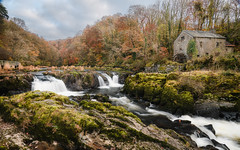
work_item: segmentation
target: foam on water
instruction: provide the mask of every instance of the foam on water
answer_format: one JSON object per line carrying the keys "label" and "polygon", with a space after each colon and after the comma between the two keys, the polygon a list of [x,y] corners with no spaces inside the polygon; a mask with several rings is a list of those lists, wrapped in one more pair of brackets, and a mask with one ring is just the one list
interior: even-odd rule
{"label": "foam on water", "polygon": [[109,88],[110,88],[110,87],[106,85],[106,84],[101,76],[98,76],[99,86],[100,89]]}
{"label": "foam on water", "polygon": [[[200,129],[200,130],[208,135],[210,139],[200,138],[196,135],[191,135],[190,137],[197,143],[198,147],[206,146],[209,145],[213,145],[210,138],[215,140],[219,142],[219,143],[226,144],[229,149],[232,150],[240,150],[240,146],[237,142],[240,138],[240,123],[223,120],[219,120],[215,119],[200,117],[193,117],[186,115],[179,117],[173,115],[169,113],[148,108],[146,108],[147,112],[151,113],[153,115],[163,115],[167,117],[171,120],[173,121],[177,119],[183,120],[187,120],[191,121],[191,123]],[[215,130],[216,131],[216,135],[213,134],[210,130],[203,126],[211,124]],[[216,148],[220,150],[223,148],[215,147]]]}
{"label": "foam on water", "polygon": [[112,78],[108,75],[105,73],[101,73],[106,79],[107,77],[108,82],[108,86],[109,88],[114,87],[123,87],[123,85],[118,83],[119,79],[119,76],[115,74],[114,73]]}
{"label": "foam on water", "polygon": [[43,76],[41,77],[42,78],[34,77],[34,81],[32,83],[32,91],[38,90],[43,91],[50,91],[61,95],[68,96],[81,96],[85,93],[83,92],[79,92],[69,91],[66,87],[66,86],[63,81],[55,78],[56,77],[48,76]]}

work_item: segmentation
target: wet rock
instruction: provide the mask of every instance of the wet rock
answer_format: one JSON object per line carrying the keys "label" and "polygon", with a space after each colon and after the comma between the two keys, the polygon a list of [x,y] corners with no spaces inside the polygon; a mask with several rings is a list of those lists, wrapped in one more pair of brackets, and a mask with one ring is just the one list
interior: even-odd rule
{"label": "wet rock", "polygon": [[197,101],[199,102],[195,104],[194,108],[197,115],[205,117],[218,118],[220,113],[220,108],[219,104],[215,101]]}
{"label": "wet rock", "polygon": [[223,149],[224,150],[231,150],[224,144],[222,144],[213,139],[211,140],[216,147],[219,147]]}
{"label": "wet rock", "polygon": [[235,121],[240,122],[240,119],[239,112],[226,112],[224,111],[220,113],[219,117],[225,120],[231,121]]}
{"label": "wet rock", "polygon": [[32,90],[31,89],[31,83],[33,80],[33,75],[29,74],[11,74],[7,75],[1,75],[0,84],[0,95],[13,95],[18,94]]}
{"label": "wet rock", "polygon": [[97,77],[95,72],[85,72],[71,71],[59,72],[55,71],[57,72],[48,72],[44,74],[46,75],[50,75],[54,76],[59,79],[63,80],[63,81],[68,89],[72,91],[78,91],[86,89],[90,89],[97,88],[99,85]]}
{"label": "wet rock", "polygon": [[208,124],[210,125],[204,125],[204,127],[205,127],[209,130],[215,135],[216,134],[215,130],[212,125],[213,124]]}
{"label": "wet rock", "polygon": [[201,149],[206,150],[220,150],[211,145],[207,145],[206,147],[201,147]]}
{"label": "wet rock", "polygon": [[95,99],[100,102],[107,102],[111,103],[111,102],[108,95],[96,94],[98,95],[94,95],[93,98],[94,99]]}

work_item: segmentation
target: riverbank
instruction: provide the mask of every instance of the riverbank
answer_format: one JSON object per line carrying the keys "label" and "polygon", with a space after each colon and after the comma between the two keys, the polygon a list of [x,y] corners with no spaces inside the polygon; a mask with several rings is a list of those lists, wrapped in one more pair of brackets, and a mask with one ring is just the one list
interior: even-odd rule
{"label": "riverbank", "polygon": [[165,110],[175,114],[183,114],[190,113],[202,116],[216,118],[223,117],[223,112],[236,112],[234,120],[239,120],[238,116],[240,111],[240,90],[240,74],[236,72],[230,72],[222,71],[218,72],[206,71],[194,71],[190,72],[176,72],[168,74],[150,73],[139,73],[133,76],[128,77],[125,82],[124,91],[132,97],[138,99],[142,99],[158,106],[161,110]]}
{"label": "riverbank", "polygon": [[[46,145],[53,145],[66,149],[73,149],[77,148],[86,149],[109,149],[113,148],[124,149],[137,149],[141,148],[150,149],[197,149],[195,144],[187,137],[179,135],[173,131],[160,129],[153,125],[145,126],[138,117],[119,106],[113,106],[109,103],[103,102],[104,103],[89,101],[88,99],[82,100],[78,103],[69,100],[68,97],[57,95],[51,92],[45,92],[35,91],[13,96],[11,98],[5,97],[1,97],[0,102],[1,113],[4,120],[12,122],[31,136],[33,141],[35,140],[48,143]],[[5,144],[5,149],[9,148],[7,144]],[[22,148],[19,144],[18,146]]]}
{"label": "riverbank", "polygon": [[33,75],[29,73],[18,73],[20,74],[12,73],[9,73],[5,74],[0,74],[0,96],[3,95],[13,95],[29,91],[31,90],[31,87],[33,79]]}

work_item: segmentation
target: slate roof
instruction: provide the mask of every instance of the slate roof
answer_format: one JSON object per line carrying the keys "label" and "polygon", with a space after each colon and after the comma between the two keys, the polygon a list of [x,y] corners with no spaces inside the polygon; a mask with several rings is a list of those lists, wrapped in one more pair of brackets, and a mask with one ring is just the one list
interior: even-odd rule
{"label": "slate roof", "polygon": [[200,38],[212,38],[225,39],[225,37],[221,35],[215,33],[204,31],[196,31],[184,30],[183,32],[187,33],[188,34],[193,37]]}

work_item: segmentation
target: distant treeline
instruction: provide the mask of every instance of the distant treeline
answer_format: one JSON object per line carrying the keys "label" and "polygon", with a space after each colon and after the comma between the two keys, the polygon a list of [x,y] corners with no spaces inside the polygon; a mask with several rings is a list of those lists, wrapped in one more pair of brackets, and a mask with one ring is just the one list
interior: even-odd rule
{"label": "distant treeline", "polygon": [[85,28],[82,33],[68,39],[47,42],[43,39],[34,34],[28,32],[23,20],[16,18],[9,21],[4,21],[3,25],[5,30],[1,33],[0,38],[1,42],[0,45],[8,54],[10,59],[21,61],[23,64],[46,65],[71,65],[75,64],[91,66],[105,66],[135,68],[142,68],[148,64],[161,61],[165,58],[172,59],[173,49],[173,43],[182,30],[202,30],[209,31],[213,30],[226,37],[228,41],[236,46],[236,50],[239,50],[240,40],[240,5],[238,0],[161,0],[147,7],[139,5],[130,6],[128,13],[124,15],[120,14],[116,14],[111,16],[105,16],[93,25]]}

